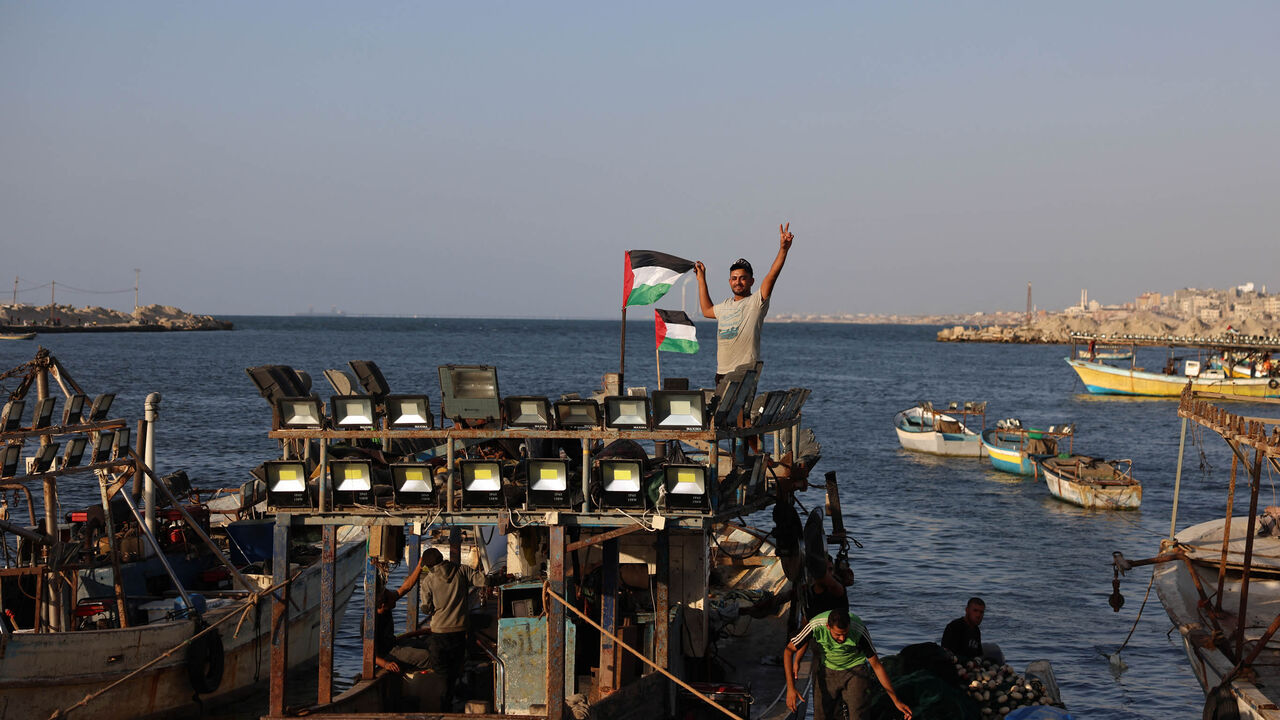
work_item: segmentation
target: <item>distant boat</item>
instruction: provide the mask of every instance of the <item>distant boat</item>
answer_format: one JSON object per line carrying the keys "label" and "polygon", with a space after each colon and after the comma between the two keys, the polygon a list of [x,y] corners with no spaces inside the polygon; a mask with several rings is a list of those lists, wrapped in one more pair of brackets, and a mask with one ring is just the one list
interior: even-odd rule
{"label": "distant boat", "polygon": [[1141,485],[1132,477],[1130,460],[1117,460],[1109,461],[1081,455],[1068,455],[1047,458],[1038,462],[1051,494],[1060,499],[1086,508],[1109,509],[1137,509],[1141,503],[1142,493]]}
{"label": "distant boat", "polygon": [[982,443],[995,469],[1019,475],[1035,477],[1039,475],[1038,460],[1057,455],[1059,440],[1068,439],[1068,452],[1074,438],[1074,426],[1068,425],[1059,427],[1051,426],[1046,430],[1023,428],[1017,419],[1001,420],[996,427],[982,432]]}
{"label": "distant boat", "polygon": [[[894,419],[895,429],[902,447],[907,450],[947,456],[982,457],[986,455],[980,433],[985,423],[985,402],[978,403],[966,402],[962,406],[953,402],[945,412],[936,411],[930,402],[922,402],[897,414]],[[978,431],[970,430],[971,417],[978,423]]]}
{"label": "distant boat", "polygon": [[1097,394],[1110,394],[1167,397],[1179,397],[1189,381],[1194,390],[1246,397],[1280,397],[1280,378],[1229,378],[1220,370],[1201,372],[1195,366],[1195,374],[1169,374],[1150,372],[1137,368],[1122,368],[1080,359],[1067,358],[1067,362],[1078,375],[1088,391]]}
{"label": "distant boat", "polygon": [[0,340],[29,340],[35,338],[36,334],[35,332],[30,332],[26,333],[6,333],[0,334]]}

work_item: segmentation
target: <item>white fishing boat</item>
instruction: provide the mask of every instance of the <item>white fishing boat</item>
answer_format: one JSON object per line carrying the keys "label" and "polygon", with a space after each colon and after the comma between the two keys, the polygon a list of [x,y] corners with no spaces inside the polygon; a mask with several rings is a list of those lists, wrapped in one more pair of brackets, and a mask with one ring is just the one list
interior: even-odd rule
{"label": "white fishing boat", "polygon": [[[1177,530],[1177,512],[1183,462],[1181,451],[1178,460],[1170,537],[1162,540],[1158,556],[1130,562],[1119,552],[1113,553],[1117,577],[1111,606],[1121,606],[1118,576],[1138,566],[1154,564],[1153,586],[1182,641],[1190,667],[1206,695],[1205,718],[1250,718],[1256,720],[1280,720],[1280,640],[1274,636],[1280,625],[1280,519],[1272,508],[1255,515],[1249,510],[1259,508],[1262,475],[1280,458],[1280,436],[1271,432],[1280,419],[1236,416],[1212,404],[1203,397],[1189,390],[1183,395],[1178,412],[1183,419],[1183,439],[1190,421],[1219,434],[1240,461],[1233,463],[1224,516]],[[1237,478],[1237,465],[1245,477]]]}
{"label": "white fishing boat", "polygon": [[907,450],[946,456],[985,457],[988,453],[982,442],[981,432],[985,421],[986,403],[951,403],[946,411],[935,410],[932,404],[926,401],[898,413],[894,419],[895,430],[902,447]]}
{"label": "white fishing boat", "polygon": [[1054,497],[1086,508],[1103,509],[1138,509],[1142,498],[1142,486],[1133,478],[1130,460],[1105,460],[1082,455],[1068,455],[1044,458],[1037,461],[1050,492]]}

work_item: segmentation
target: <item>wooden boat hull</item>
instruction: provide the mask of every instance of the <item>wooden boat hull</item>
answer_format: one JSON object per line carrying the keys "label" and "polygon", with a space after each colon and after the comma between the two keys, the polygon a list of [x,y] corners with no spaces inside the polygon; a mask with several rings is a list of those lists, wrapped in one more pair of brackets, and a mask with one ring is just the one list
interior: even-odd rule
{"label": "wooden boat hull", "polygon": [[1179,397],[1189,380],[1195,390],[1247,397],[1280,397],[1280,380],[1273,378],[1255,378],[1251,379],[1225,378],[1202,379],[1114,367],[1103,364],[1068,358],[1067,362],[1079,376],[1089,393],[1166,397]]}
{"label": "wooden boat hull", "polygon": [[1012,447],[1000,440],[998,431],[989,430],[983,433],[982,442],[986,453],[995,469],[1005,472],[1026,476],[1036,476],[1038,472],[1038,467],[1033,458],[1021,450],[1017,444]]}
{"label": "wooden boat hull", "polygon": [[0,334],[0,340],[27,340],[34,339],[36,335],[35,331],[26,333],[16,333],[18,334],[6,333]]}
{"label": "wooden boat hull", "polygon": [[[968,457],[986,457],[986,452],[980,435],[960,425],[961,433],[941,432],[934,430],[931,422],[922,422],[923,413],[919,407],[914,407],[896,414],[894,423],[898,438],[902,447],[907,450],[938,455]],[[944,420],[955,421],[952,417],[939,413],[938,417]]]}
{"label": "wooden boat hull", "polygon": [[[134,627],[52,633],[17,632],[9,637],[0,656],[0,720],[43,720],[117,681],[189,639],[195,633],[193,620],[173,620]],[[178,651],[99,696],[73,715],[105,720],[169,717],[230,701],[265,686],[269,676],[271,603],[268,599],[242,617],[229,620],[218,627],[224,650],[224,673],[217,690],[195,700],[183,649]],[[313,662],[319,651],[320,595],[320,565],[317,561],[301,573],[291,589],[290,599],[301,611],[291,610],[288,655],[292,667]],[[341,617],[363,567],[364,542],[348,542],[339,547],[336,565],[335,614]],[[205,621],[212,623],[228,614],[243,615],[243,604],[237,600],[205,612]],[[270,586],[271,577],[249,575],[264,588]]]}
{"label": "wooden boat hull", "polygon": [[1078,477],[1064,464],[1056,463],[1053,458],[1038,463],[1050,492],[1054,497],[1086,508],[1128,510],[1137,509],[1140,505],[1142,497],[1142,486],[1135,482],[1098,482]]}
{"label": "wooden boat hull", "polygon": [[[1180,635],[1192,671],[1206,693],[1219,686],[1234,664],[1218,646],[1207,641],[1214,629],[1205,608],[1201,609],[1191,570],[1185,562],[1173,561],[1155,565],[1154,585],[1162,604]],[[1241,718],[1260,720],[1280,720],[1280,640],[1272,639],[1253,664],[1253,672],[1236,676],[1227,687],[1237,702]],[[1280,540],[1274,537],[1255,537],[1253,571],[1250,578],[1245,634],[1246,641],[1258,639],[1265,628],[1280,611]],[[1176,539],[1185,548],[1203,587],[1216,590],[1225,519],[1218,519],[1187,528],[1177,533]],[[1227,573],[1223,587],[1223,608],[1234,612],[1239,609],[1241,582],[1240,575],[1248,518],[1235,516],[1232,520]],[[1222,627],[1229,635],[1233,626]]]}

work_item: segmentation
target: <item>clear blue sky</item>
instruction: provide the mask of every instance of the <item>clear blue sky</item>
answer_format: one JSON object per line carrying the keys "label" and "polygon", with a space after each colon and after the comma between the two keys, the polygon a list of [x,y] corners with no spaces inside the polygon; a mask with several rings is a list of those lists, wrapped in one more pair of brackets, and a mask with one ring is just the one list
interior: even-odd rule
{"label": "clear blue sky", "polygon": [[[728,264],[746,255],[762,275],[777,248],[777,223],[789,219],[796,243],[774,295],[773,312],[959,312],[1022,308],[1028,280],[1041,307],[1059,308],[1078,300],[1081,287],[1101,302],[1122,302],[1143,291],[1258,283],[1279,292],[1280,173],[1280,3],[1153,2],[1008,3],[516,3],[2,2],[0,18],[0,297],[49,282],[91,291],[132,288],[135,266],[142,269],[142,299],[212,314],[283,314],[335,306],[349,313],[615,318],[620,303],[623,250],[652,248],[708,263],[715,299],[726,297]],[[67,290],[58,301],[132,308],[133,294],[94,295]],[[43,288],[20,294],[23,302],[48,302]]]}

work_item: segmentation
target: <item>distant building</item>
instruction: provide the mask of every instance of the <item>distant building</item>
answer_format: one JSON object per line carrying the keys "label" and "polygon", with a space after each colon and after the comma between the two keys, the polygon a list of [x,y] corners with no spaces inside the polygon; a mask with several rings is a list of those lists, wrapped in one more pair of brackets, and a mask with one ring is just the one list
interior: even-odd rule
{"label": "distant building", "polygon": [[1198,314],[1199,319],[1205,322],[1210,323],[1220,320],[1222,316],[1222,312],[1219,308],[1207,307],[1200,310]]}
{"label": "distant building", "polygon": [[1146,292],[1138,295],[1134,304],[1137,310],[1154,310],[1159,309],[1162,303],[1162,297],[1160,293],[1156,292]]}

